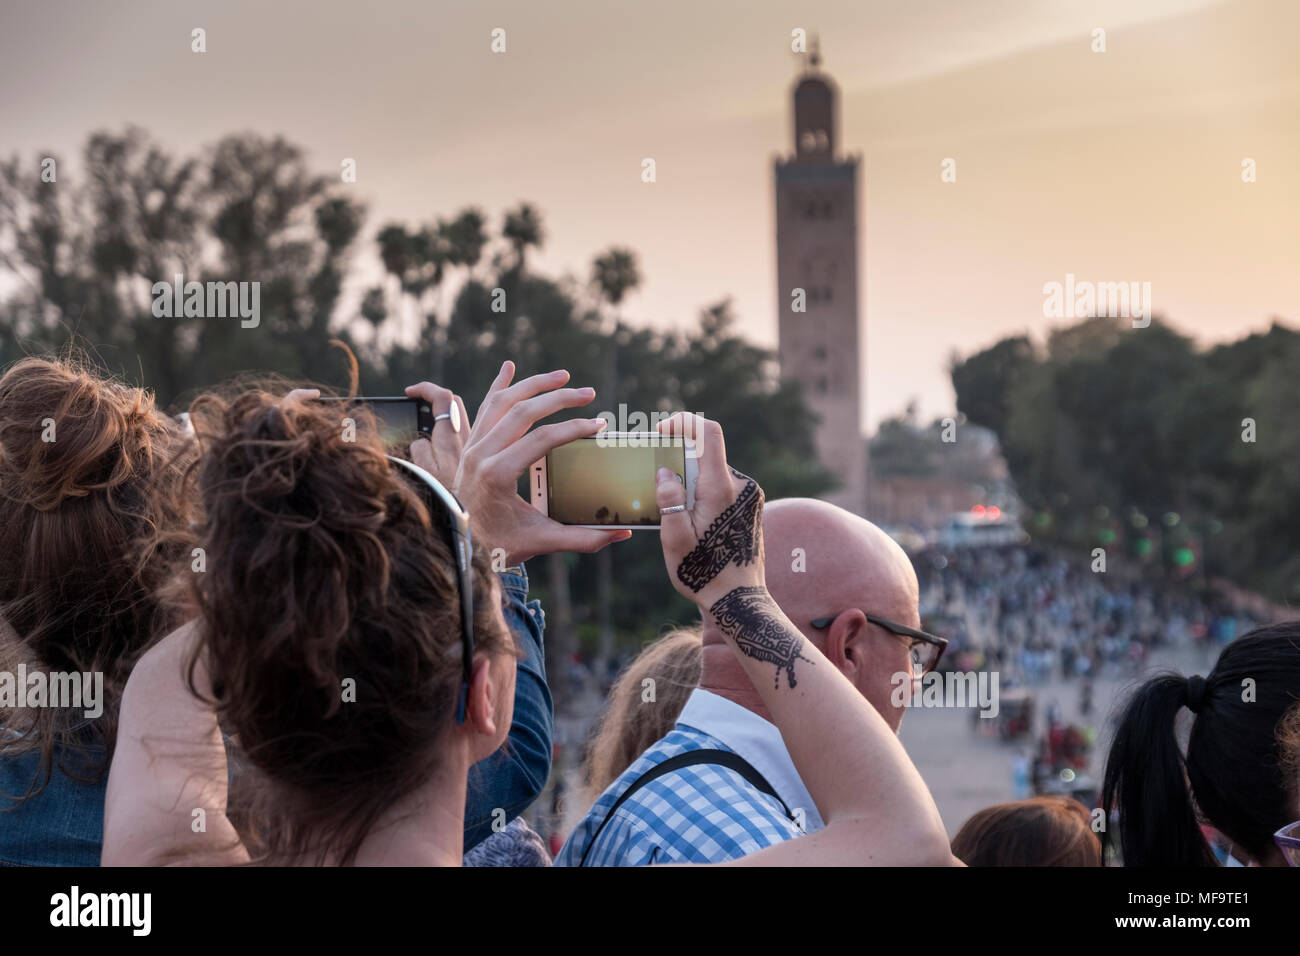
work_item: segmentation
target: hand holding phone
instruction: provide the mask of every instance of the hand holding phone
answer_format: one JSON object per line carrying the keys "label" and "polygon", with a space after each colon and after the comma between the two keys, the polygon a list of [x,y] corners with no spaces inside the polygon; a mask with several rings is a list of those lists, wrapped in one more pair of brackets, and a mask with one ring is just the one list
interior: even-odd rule
{"label": "hand holding phone", "polygon": [[464,448],[470,432],[469,420],[462,399],[447,389],[430,382],[422,382],[404,389],[409,401],[415,401],[427,408],[429,430],[411,443],[409,453],[411,461],[426,470],[448,488],[454,490]]}
{"label": "hand holding phone", "polygon": [[764,557],[762,534],[763,491],[754,480],[728,466],[721,426],[715,421],[680,412],[659,425],[664,434],[692,436],[696,443],[700,471],[693,498],[688,502],[685,489],[664,472],[657,483],[657,505],[662,509],[671,509],[663,518],[661,542],[670,579],[679,592],[708,613],[717,599],[738,588],[765,592]]}
{"label": "hand holding phone", "polygon": [[474,534],[490,548],[504,548],[506,563],[512,565],[536,555],[565,551],[590,553],[631,536],[629,531],[595,530],[564,525],[535,510],[518,494],[518,480],[538,458],[544,458],[553,448],[593,435],[606,425],[602,419],[582,418],[531,428],[538,421],[562,410],[588,404],[596,397],[593,388],[563,388],[570,378],[567,370],[536,375],[513,384],[514,362],[505,362],[478,411],[462,453],[454,490],[470,514]]}

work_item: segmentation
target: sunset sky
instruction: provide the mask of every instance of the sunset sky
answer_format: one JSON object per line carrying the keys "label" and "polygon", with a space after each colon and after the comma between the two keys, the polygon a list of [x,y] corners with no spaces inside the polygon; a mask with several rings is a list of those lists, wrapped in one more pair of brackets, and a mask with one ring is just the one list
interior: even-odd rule
{"label": "sunset sky", "polygon": [[[345,156],[358,160],[357,198],[370,205],[367,240],[389,219],[415,223],[477,204],[497,223],[504,208],[530,200],[545,214],[549,241],[535,263],[545,271],[586,276],[592,256],[612,244],[630,245],[640,256],[645,286],[627,300],[623,314],[636,324],[683,328],[705,306],[730,295],[747,337],[775,346],[776,309],[772,160],[790,149],[789,92],[801,62],[789,49],[793,28],[819,34],[825,66],[841,88],[841,145],[862,156],[861,237],[866,416],[872,426],[916,396],[926,416],[952,409],[946,361],[1016,331],[1045,332],[1043,285],[1073,273],[1079,280],[1150,282],[1155,312],[1207,344],[1265,327],[1273,317],[1300,325],[1300,5],[1292,0],[983,0],[772,2],[573,0],[465,3],[383,0],[367,3],[0,0],[0,153],[77,155],[89,131],[135,123],[175,149],[195,150],[242,129],[282,135],[305,148],[314,167],[333,174]],[[372,241],[358,250],[353,295],[379,273]],[[207,30],[207,53],[189,52],[193,27]],[[492,28],[507,30],[507,53],[490,52]],[[940,182],[940,163],[955,158],[958,182]],[[656,159],[658,182],[639,181],[645,157]],[[1255,159],[1258,182],[1242,183],[1241,162]],[[1105,28],[1107,52],[1092,53],[1092,30]],[[617,409],[618,396],[601,396],[596,404]]]}

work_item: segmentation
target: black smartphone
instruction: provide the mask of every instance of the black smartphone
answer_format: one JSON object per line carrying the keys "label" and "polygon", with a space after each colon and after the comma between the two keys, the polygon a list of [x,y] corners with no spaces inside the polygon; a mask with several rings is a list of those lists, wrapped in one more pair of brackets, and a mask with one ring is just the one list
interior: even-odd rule
{"label": "black smartphone", "polygon": [[425,400],[406,397],[371,397],[357,396],[352,398],[321,397],[320,401],[367,406],[378,421],[382,439],[386,445],[413,441],[421,437],[430,438],[434,424],[434,413],[431,405]]}

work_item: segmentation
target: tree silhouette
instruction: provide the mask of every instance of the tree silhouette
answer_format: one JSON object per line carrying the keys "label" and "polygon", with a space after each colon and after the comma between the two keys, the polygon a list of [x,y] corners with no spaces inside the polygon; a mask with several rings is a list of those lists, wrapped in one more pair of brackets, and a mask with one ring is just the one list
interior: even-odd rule
{"label": "tree silhouette", "polygon": [[545,234],[540,213],[531,203],[523,202],[515,209],[506,213],[503,224],[502,235],[510,244],[513,255],[509,268],[510,272],[521,273],[526,270],[526,256],[529,248],[540,248],[544,244]]}
{"label": "tree silhouette", "polygon": [[[584,287],[530,271],[528,251],[541,245],[546,232],[539,211],[525,202],[495,219],[501,232],[488,235],[484,216],[471,206],[442,220],[429,210],[417,226],[391,222],[367,229],[364,210],[334,175],[315,175],[297,148],[278,137],[234,136],[190,157],[169,152],[139,130],[91,135],[75,172],[60,166],[57,183],[40,182],[41,156],[0,161],[0,361],[61,348],[74,338],[91,349],[111,372],[154,389],[165,407],[248,370],[267,370],[336,387],[346,384],[344,365],[328,341],[336,336],[351,345],[359,358],[362,394],[391,394],[429,377],[464,395],[472,411],[506,357],[519,365],[519,377],[563,367],[571,371],[574,385],[596,384],[601,408],[664,411],[686,408],[707,413],[727,428],[729,458],[762,483],[769,496],[817,494],[829,486],[812,453],[810,415],[795,387],[779,380],[772,354],[737,337],[726,302],[704,311],[698,331],[665,333],[627,325],[616,312],[640,279],[634,255],[626,248],[603,252]],[[656,635],[665,620],[689,620],[694,609],[667,584],[656,535],[638,535],[618,547],[618,575],[601,577],[598,556],[550,555],[532,582],[547,606],[548,663],[561,667],[579,647],[599,648],[601,621],[607,638],[629,648]],[[149,286],[178,274],[189,280],[260,281],[262,319],[257,329],[241,329],[238,320],[154,318]],[[340,295],[357,242],[373,243],[387,277],[385,285],[364,289],[355,306],[340,307]],[[496,287],[506,291],[506,310],[494,309]]]}
{"label": "tree silhouette", "polygon": [[[605,350],[602,393],[611,396],[617,392],[619,360],[619,331],[621,323],[616,311],[627,293],[640,286],[641,279],[635,253],[625,248],[613,247],[593,260],[592,282],[599,291],[600,297],[615,312]],[[597,554],[597,606],[599,655],[606,660],[613,652],[614,630],[612,615],[614,558],[612,549],[606,548]]]}

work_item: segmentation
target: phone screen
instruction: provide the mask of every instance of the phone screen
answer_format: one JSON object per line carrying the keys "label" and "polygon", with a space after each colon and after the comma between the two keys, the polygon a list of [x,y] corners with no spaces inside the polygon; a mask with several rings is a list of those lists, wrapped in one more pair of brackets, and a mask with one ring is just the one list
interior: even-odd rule
{"label": "phone screen", "polygon": [[322,401],[342,401],[351,406],[364,405],[374,415],[381,440],[385,446],[406,445],[418,438],[429,428],[432,411],[428,403],[422,400],[405,397],[390,397],[370,398],[359,397],[352,399],[321,398]]}
{"label": "phone screen", "polygon": [[416,414],[416,401],[371,401],[366,404],[378,420],[382,439],[386,445],[397,443],[408,443],[419,437],[418,422]]}
{"label": "phone screen", "polygon": [[660,517],[656,499],[655,476],[659,467],[666,467],[685,480],[686,450],[682,438],[626,439],[579,439],[556,448],[547,455],[548,515],[562,524],[601,525],[660,525]]}

